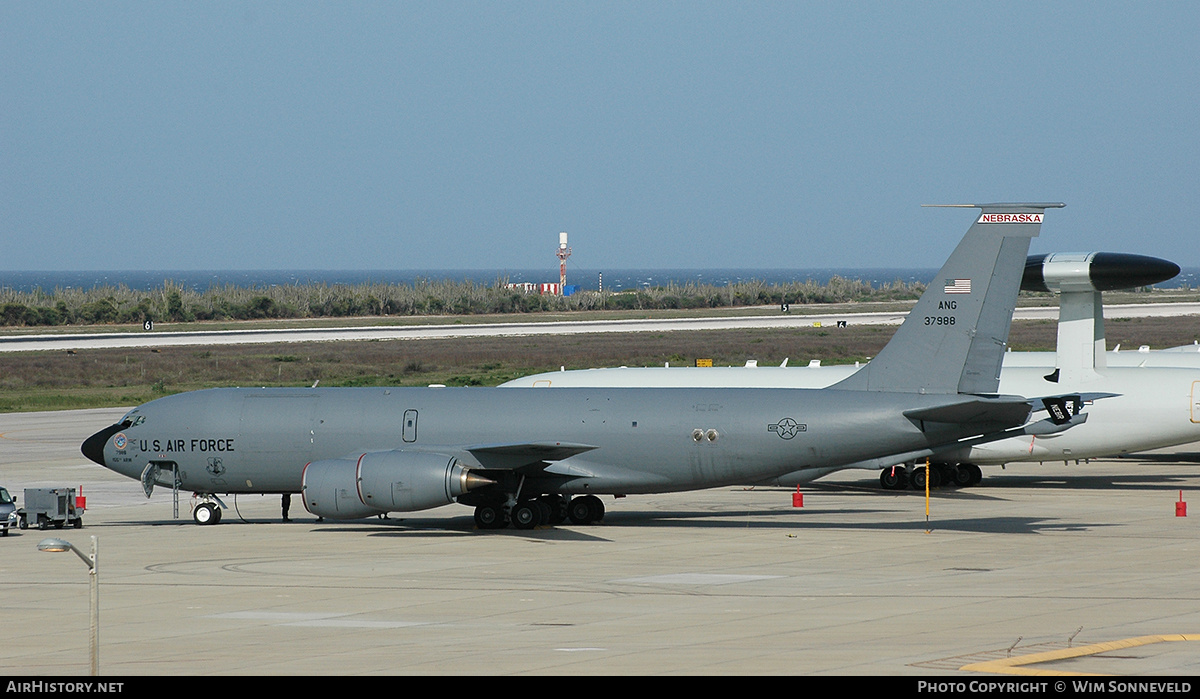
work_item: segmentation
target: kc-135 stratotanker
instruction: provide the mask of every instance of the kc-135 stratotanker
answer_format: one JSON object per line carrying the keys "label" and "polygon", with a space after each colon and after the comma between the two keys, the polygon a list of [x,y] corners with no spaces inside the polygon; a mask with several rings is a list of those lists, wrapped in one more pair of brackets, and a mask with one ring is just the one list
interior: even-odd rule
{"label": "kc-135 stratotanker", "polygon": [[1062,203],[1002,203],[964,206],[982,211],[888,345],[857,373],[825,389],[747,388],[587,388],[554,390],[503,388],[232,388],[203,390],[164,397],[136,408],[83,442],[82,453],[97,463],[143,483],[148,493],[154,484],[175,485],[202,498],[193,515],[200,524],[220,520],[219,494],[301,494],[305,509],[321,518],[352,519],[432,508],[456,502],[472,507],[480,529],[599,522],[605,510],[599,497],[682,491],[764,481],[790,473],[876,459],[901,462],[1019,435],[1055,433],[1084,422],[1083,403],[1100,396],[1069,394],[1034,396],[997,395],[998,376],[1030,242],[1039,232],[1045,210]]}

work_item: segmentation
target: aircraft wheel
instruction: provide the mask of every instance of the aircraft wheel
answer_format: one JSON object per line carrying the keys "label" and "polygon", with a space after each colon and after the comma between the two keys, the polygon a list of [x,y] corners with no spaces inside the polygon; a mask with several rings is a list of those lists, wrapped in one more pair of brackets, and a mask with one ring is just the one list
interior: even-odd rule
{"label": "aircraft wheel", "polygon": [[504,518],[503,512],[501,508],[492,504],[485,504],[476,507],[474,514],[474,518],[476,525],[479,529],[487,529],[487,530],[503,528],[507,524]]}
{"label": "aircraft wheel", "polygon": [[961,467],[968,469],[970,473],[970,479],[969,486],[973,486],[977,485],[981,482],[983,475],[981,470],[976,464],[965,464]]}
{"label": "aircraft wheel", "polygon": [[960,487],[967,487],[973,484],[973,474],[968,464],[957,464],[951,472],[952,480],[954,485]]}
{"label": "aircraft wheel", "polygon": [[602,501],[593,495],[572,498],[568,506],[568,517],[574,524],[591,524],[601,521],[604,515],[604,507]]}
{"label": "aircraft wheel", "polygon": [[525,530],[532,529],[540,523],[542,516],[542,511],[539,505],[536,501],[524,501],[515,506],[510,513],[510,517],[512,524],[515,528]]}
{"label": "aircraft wheel", "polygon": [[883,469],[880,475],[880,485],[885,489],[891,490],[902,489],[907,486],[908,479],[906,471],[902,465]]}
{"label": "aircraft wheel", "polygon": [[593,515],[591,521],[593,523],[601,522],[605,514],[605,508],[603,502],[597,497],[593,495],[585,496],[585,497],[590,498]]}
{"label": "aircraft wheel", "polygon": [[[943,483],[943,471],[939,466],[931,464],[928,470],[929,490],[938,489]],[[910,478],[913,489],[924,490],[927,471],[926,467],[922,465],[915,468]]]}
{"label": "aircraft wheel", "polygon": [[539,526],[543,526],[552,524],[553,512],[551,507],[548,503],[541,499],[533,501],[539,510]]}
{"label": "aircraft wheel", "polygon": [[560,495],[546,495],[537,499],[546,504],[549,510],[548,524],[555,525],[562,524],[567,518],[567,512],[566,501],[564,497]]}
{"label": "aircraft wheel", "polygon": [[568,505],[568,517],[573,524],[587,524],[589,521],[590,511],[590,507],[583,497],[578,497],[572,499]]}
{"label": "aircraft wheel", "polygon": [[217,523],[220,519],[219,512],[216,506],[211,503],[202,503],[194,509],[193,514],[194,521],[198,524],[203,525],[209,525]]}

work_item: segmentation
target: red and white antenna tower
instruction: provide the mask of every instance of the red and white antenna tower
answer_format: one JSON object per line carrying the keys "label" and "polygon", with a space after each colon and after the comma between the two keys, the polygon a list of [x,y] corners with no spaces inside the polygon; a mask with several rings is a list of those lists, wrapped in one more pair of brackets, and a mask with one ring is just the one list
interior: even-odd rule
{"label": "red and white antenna tower", "polygon": [[571,249],[568,245],[566,232],[560,232],[559,236],[560,240],[556,253],[556,255],[560,261],[560,294],[565,293],[566,281],[566,262],[571,254]]}

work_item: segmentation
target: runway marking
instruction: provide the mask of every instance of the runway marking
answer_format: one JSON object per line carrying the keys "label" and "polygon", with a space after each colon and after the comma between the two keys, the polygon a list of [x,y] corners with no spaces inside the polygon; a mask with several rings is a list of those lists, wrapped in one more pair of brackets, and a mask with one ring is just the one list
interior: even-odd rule
{"label": "runway marking", "polygon": [[271,621],[283,626],[358,628],[401,628],[426,624],[423,622],[396,622],[361,620],[338,618],[350,615],[346,613],[317,613],[289,612],[246,611],[209,615],[208,618]]}
{"label": "runway marking", "polygon": [[277,612],[259,611],[242,611],[208,615],[208,618],[225,619],[258,620],[290,621],[322,619],[344,615],[336,613]]}
{"label": "runway marking", "polygon": [[[35,439],[9,436],[14,432],[7,432],[3,433],[0,433],[0,439],[3,439],[13,441],[35,442],[40,440]],[[14,431],[18,433],[30,431],[28,428],[26,429]]]}
{"label": "runway marking", "polygon": [[718,585],[778,578],[784,576],[764,575],[735,575],[684,573],[621,579],[613,582],[663,584],[700,585]]}
{"label": "runway marking", "polygon": [[320,620],[301,621],[282,624],[283,626],[302,627],[351,628],[402,628],[415,626],[428,625],[422,622],[394,622],[342,619],[318,619]]}
{"label": "runway marking", "polygon": [[957,669],[961,671],[1000,674],[1029,675],[1096,675],[1102,673],[1087,673],[1025,667],[1031,665],[1078,657],[1093,655],[1105,652],[1165,642],[1182,641],[1200,641],[1200,634],[1167,634],[1163,635],[1151,635],[1093,644],[1079,647],[1040,652],[1016,657],[993,660],[965,665]]}

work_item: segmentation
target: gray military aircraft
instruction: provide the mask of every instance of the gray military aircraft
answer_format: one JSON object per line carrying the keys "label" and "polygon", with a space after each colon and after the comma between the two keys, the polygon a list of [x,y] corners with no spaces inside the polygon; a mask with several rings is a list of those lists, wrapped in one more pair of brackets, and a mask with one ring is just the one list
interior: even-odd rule
{"label": "gray military aircraft", "polygon": [[85,457],[145,484],[175,484],[204,498],[192,515],[199,524],[219,521],[217,493],[301,493],[305,508],[319,517],[346,519],[431,508],[455,502],[471,506],[479,528],[529,528],[547,523],[600,521],[604,510],[599,494],[623,495],[692,490],[768,480],[788,473],[874,459],[902,461],[1019,435],[1057,433],[1085,421],[1080,395],[1019,396],[996,395],[1000,367],[1030,240],[1039,233],[1045,209],[1064,206],[1056,202],[967,205],[982,211],[890,343],[861,371],[826,389],[637,388],[591,389],[438,388],[210,389],[164,397],[129,411],[121,421],[89,437],[81,447]]}
{"label": "gray military aircraft", "polygon": [[[1197,351],[1106,352],[1101,292],[1108,290],[1134,288],[1171,279],[1181,270],[1172,262],[1151,257],[1120,253],[1058,254],[1030,256],[1027,260],[1022,289],[1057,292],[1060,300],[1057,352],[1005,352],[998,390],[1007,394],[1034,395],[1051,390],[1067,390],[1112,396],[1089,407],[1087,423],[1065,432],[1046,435],[1024,435],[943,451],[932,457],[931,484],[976,485],[982,478],[981,466],[1023,462],[1063,461],[1110,457],[1200,441],[1200,366],[1196,365]],[[844,380],[859,369],[853,366],[822,366],[818,364],[801,367],[695,367],[611,368],[550,372],[523,377],[504,383],[502,387],[732,387],[822,388]],[[846,468],[878,470],[883,488],[924,487],[925,468],[919,463],[898,464],[871,460],[837,468],[800,470],[769,481],[771,485],[794,486]]]}

